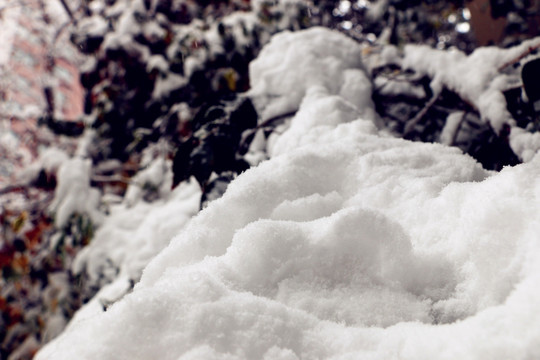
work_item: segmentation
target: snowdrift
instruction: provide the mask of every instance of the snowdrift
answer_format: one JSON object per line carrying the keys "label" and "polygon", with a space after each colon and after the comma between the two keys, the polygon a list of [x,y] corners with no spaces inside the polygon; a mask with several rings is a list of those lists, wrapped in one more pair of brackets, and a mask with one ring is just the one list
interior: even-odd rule
{"label": "snowdrift", "polygon": [[[225,195],[197,215],[146,268],[134,290],[103,313],[76,318],[66,332],[39,352],[36,359],[417,359],[531,359],[540,357],[540,222],[537,214],[540,203],[540,159],[496,173],[487,172],[476,162],[456,149],[441,145],[414,143],[386,136],[377,129],[370,99],[370,86],[359,58],[349,59],[360,52],[357,44],[337,33],[317,28],[302,32],[277,34],[252,65],[253,96],[258,96],[260,111],[274,114],[297,107],[298,111],[286,133],[268,142],[273,158],[246,172],[231,183]],[[282,59],[287,66],[275,67],[277,59]],[[333,71],[341,75],[332,83]],[[347,81],[346,73],[358,81]]]}

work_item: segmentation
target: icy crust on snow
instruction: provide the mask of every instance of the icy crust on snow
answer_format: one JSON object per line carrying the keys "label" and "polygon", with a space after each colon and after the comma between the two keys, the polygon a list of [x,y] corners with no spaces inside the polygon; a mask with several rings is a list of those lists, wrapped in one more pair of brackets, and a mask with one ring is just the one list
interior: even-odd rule
{"label": "icy crust on snow", "polygon": [[[277,139],[275,157],[245,172],[230,184],[225,195],[194,217],[160,254],[151,261],[132,292],[100,314],[81,317],[72,322],[66,332],[39,352],[36,359],[390,359],[538,359],[540,353],[540,255],[538,208],[540,201],[540,158],[493,175],[455,148],[382,137],[371,122],[350,117],[350,121],[324,121],[332,109],[351,115],[360,109],[348,109],[321,80],[303,90],[300,112],[293,119],[289,132],[307,122],[298,141]],[[305,31],[287,40],[307,47]],[[320,42],[338,37],[334,32],[318,30]],[[310,111],[324,104],[325,111]],[[322,68],[311,76],[324,76]],[[164,218],[177,214],[173,212],[159,215]]]}

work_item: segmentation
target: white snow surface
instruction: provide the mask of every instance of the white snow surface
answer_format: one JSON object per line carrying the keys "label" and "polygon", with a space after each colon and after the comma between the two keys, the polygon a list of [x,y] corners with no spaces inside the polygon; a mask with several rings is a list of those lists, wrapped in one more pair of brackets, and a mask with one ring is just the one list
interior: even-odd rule
{"label": "white snow surface", "polygon": [[[537,214],[540,206],[540,158],[497,173],[488,172],[459,150],[441,145],[409,142],[380,135],[371,120],[358,117],[365,112],[343,97],[328,76],[331,70],[363,67],[354,44],[330,30],[317,29],[276,36],[257,61],[293,67],[285,78],[257,73],[258,66],[251,67],[253,78],[264,78],[256,90],[267,99],[266,107],[300,106],[289,130],[275,142],[275,156],[241,175],[230,184],[224,196],[199,213],[145,269],[133,291],[105,311],[74,319],[66,331],[37,354],[36,359],[495,359],[531,359],[540,358],[540,221]],[[314,56],[322,43],[333,56],[329,61],[324,52]],[[333,50],[337,41],[347,46],[338,53]],[[164,220],[176,213],[162,214]]]}

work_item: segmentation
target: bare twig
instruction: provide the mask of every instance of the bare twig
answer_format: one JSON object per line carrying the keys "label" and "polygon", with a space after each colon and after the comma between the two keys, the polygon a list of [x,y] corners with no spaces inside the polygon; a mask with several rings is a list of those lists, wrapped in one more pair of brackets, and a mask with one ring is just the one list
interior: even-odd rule
{"label": "bare twig", "polygon": [[522,59],[540,48],[540,43],[538,44],[530,47],[525,51],[515,58],[505,63],[501,66],[498,69],[499,72],[502,71],[508,67],[517,63]]}
{"label": "bare twig", "polygon": [[454,146],[454,145],[456,142],[457,136],[465,119],[468,114],[468,112],[463,112],[463,114],[460,119],[459,122],[454,130],[454,133],[452,134],[452,138],[449,144],[450,146]]}
{"label": "bare twig", "polygon": [[118,182],[127,184],[131,184],[130,183],[129,179],[119,176],[108,176],[98,175],[94,175],[91,177],[91,181],[104,183],[105,182]]}
{"label": "bare twig", "polygon": [[405,137],[413,131],[415,126],[421,121],[430,109],[436,102],[439,99],[441,92],[438,93],[433,95],[432,97],[420,112],[412,119],[407,122],[404,129],[404,133],[403,136]]}
{"label": "bare twig", "polygon": [[241,149],[245,147],[247,139],[253,134],[257,132],[259,129],[264,128],[275,122],[280,121],[293,116],[297,113],[298,109],[294,111],[272,117],[263,121],[255,127],[247,130],[248,131],[249,131],[248,135],[244,136],[239,145],[240,150]]}
{"label": "bare twig", "polygon": [[55,33],[53,41],[53,44],[57,44],[56,43],[62,34],[69,26],[70,25],[74,23],[74,21],[72,20],[70,20],[61,25]]}
{"label": "bare twig", "polygon": [[275,122],[286,119],[286,118],[294,116],[296,114],[298,110],[297,110],[287,113],[275,116],[265,120],[256,126],[254,129],[258,129],[263,128]]}
{"label": "bare twig", "polygon": [[73,13],[69,7],[65,0],[59,0],[64,8],[66,12],[70,18],[73,23],[75,20]]}
{"label": "bare twig", "polygon": [[16,192],[20,191],[27,190],[28,187],[26,185],[18,184],[13,184],[15,185],[10,185],[0,189],[0,195],[6,194],[12,192]]}

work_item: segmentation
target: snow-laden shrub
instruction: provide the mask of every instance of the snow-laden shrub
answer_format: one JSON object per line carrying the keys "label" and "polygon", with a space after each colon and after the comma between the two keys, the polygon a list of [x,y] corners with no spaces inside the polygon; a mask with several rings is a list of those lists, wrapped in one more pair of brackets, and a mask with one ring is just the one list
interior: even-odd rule
{"label": "snow-laden shrub", "polygon": [[[198,214],[145,269],[133,291],[104,312],[89,311],[78,316],[65,333],[37,354],[37,359],[103,358],[145,358],[182,359],[221,358],[242,359],[321,358],[480,359],[535,358],[538,352],[540,334],[539,249],[537,236],[540,226],[536,216],[540,192],[537,182],[539,159],[497,173],[485,171],[476,161],[455,148],[391,138],[378,130],[370,119],[345,118],[343,122],[324,122],[334,111],[339,111],[347,101],[320,83],[308,88],[288,132],[303,125],[304,132],[278,155],[239,176],[229,186],[225,195]],[[313,30],[321,37],[331,43],[337,36],[327,30]],[[305,32],[284,39],[283,46],[298,39],[305,48]]]}
{"label": "snow-laden shrub", "polygon": [[63,162],[58,171],[58,183],[53,201],[49,209],[54,213],[55,221],[55,225],[60,229],[66,225],[70,217],[76,213],[83,215],[87,215],[96,225],[102,221],[103,215],[99,210],[101,196],[99,190],[90,186],[91,166],[91,162],[89,159],[73,158]]}

